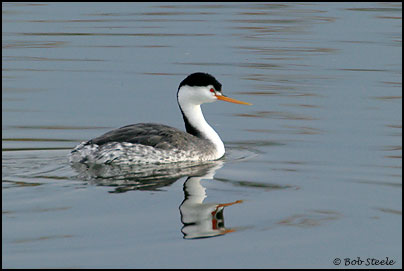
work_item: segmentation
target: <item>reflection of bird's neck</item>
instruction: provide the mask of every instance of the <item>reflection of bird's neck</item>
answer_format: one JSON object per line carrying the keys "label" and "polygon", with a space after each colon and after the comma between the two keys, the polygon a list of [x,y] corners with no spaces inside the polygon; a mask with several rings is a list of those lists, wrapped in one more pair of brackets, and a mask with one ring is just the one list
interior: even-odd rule
{"label": "reflection of bird's neck", "polygon": [[202,204],[204,199],[207,197],[206,194],[205,190],[207,190],[200,184],[201,178],[199,177],[191,177],[185,182],[184,186],[185,198],[184,203],[189,204]]}
{"label": "reflection of bird's neck", "polygon": [[207,197],[205,187],[199,182],[204,179],[213,179],[215,172],[223,166],[223,161],[219,160],[213,162],[209,168],[204,172],[202,176],[191,176],[186,180],[184,184],[183,189],[185,196],[185,200],[184,198],[183,204],[185,203],[202,204],[204,199]]}

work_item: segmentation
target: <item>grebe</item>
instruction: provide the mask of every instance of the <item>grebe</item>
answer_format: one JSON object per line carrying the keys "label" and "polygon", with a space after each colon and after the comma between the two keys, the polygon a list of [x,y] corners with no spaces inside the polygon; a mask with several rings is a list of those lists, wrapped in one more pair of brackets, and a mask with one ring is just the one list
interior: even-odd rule
{"label": "grebe", "polygon": [[162,124],[148,123],[141,123],[129,125],[110,131],[100,136],[80,144],[71,151],[69,158],[71,163],[99,164],[158,164],[191,161],[207,161],[220,159],[225,154],[225,147],[219,136],[206,121],[202,113],[200,104],[214,102],[218,100],[247,105],[251,104],[233,99],[222,95],[221,85],[211,74],[198,72],[187,76],[180,84],[177,93],[177,99],[185,124],[186,132]]}

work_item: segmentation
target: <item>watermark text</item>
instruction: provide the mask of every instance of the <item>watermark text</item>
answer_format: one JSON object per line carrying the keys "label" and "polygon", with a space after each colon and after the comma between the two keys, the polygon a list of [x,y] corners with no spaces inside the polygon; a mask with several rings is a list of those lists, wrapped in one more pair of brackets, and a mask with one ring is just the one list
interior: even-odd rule
{"label": "watermark text", "polygon": [[392,259],[388,257],[382,258],[365,258],[358,257],[354,258],[336,258],[333,260],[333,264],[339,266],[337,265],[350,266],[390,266],[395,264],[397,262]]}

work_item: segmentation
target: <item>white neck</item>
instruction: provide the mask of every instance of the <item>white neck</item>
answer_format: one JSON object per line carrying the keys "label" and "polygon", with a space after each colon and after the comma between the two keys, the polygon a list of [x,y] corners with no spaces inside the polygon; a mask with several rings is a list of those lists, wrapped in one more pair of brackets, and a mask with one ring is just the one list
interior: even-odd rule
{"label": "white neck", "polygon": [[219,136],[215,131],[206,121],[204,117],[199,104],[192,104],[186,103],[184,104],[180,104],[181,109],[184,115],[188,120],[190,125],[200,133],[203,138],[207,139],[213,143],[216,149],[217,153],[217,159],[223,156],[225,152],[224,144]]}

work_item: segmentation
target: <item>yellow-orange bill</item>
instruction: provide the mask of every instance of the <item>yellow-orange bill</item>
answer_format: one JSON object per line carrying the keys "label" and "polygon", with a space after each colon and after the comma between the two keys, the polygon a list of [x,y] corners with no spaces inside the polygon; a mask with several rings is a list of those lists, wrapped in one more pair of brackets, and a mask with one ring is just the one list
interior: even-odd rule
{"label": "yellow-orange bill", "polygon": [[218,100],[220,100],[233,103],[247,105],[253,105],[250,103],[241,101],[231,98],[221,95],[214,95],[216,96]]}

